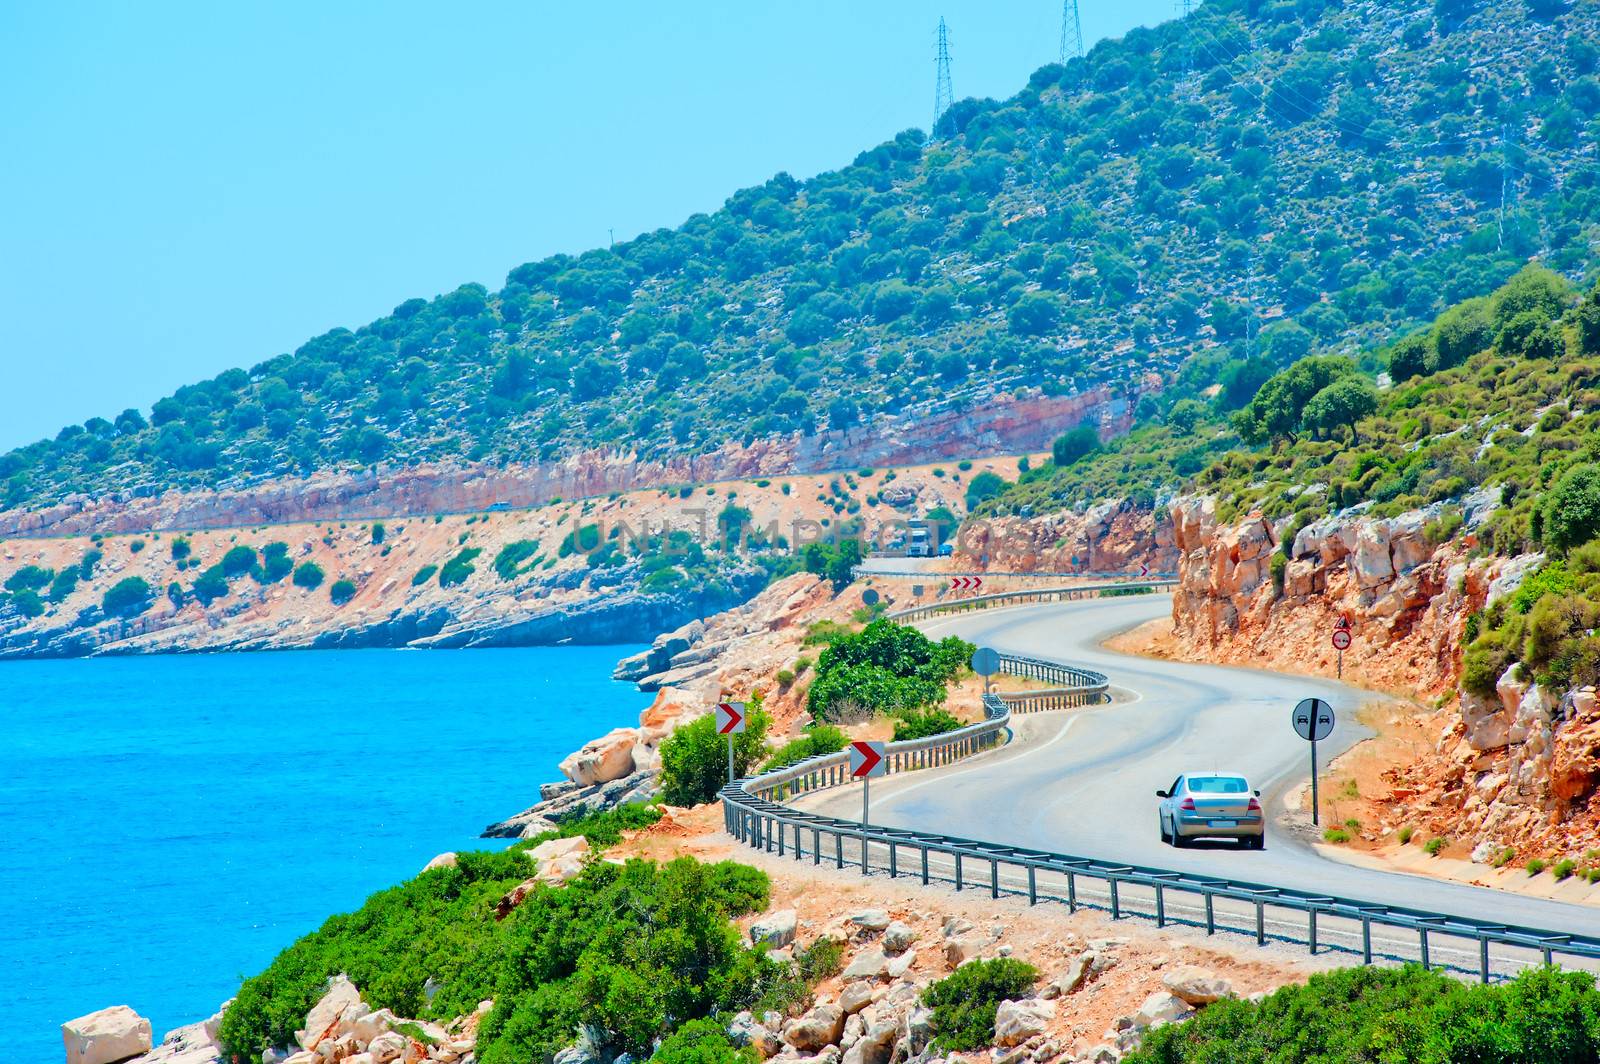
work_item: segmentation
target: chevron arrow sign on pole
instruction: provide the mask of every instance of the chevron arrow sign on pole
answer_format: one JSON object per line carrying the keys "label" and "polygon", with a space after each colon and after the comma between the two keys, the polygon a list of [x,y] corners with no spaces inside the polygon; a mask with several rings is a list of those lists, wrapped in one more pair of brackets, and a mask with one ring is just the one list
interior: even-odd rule
{"label": "chevron arrow sign on pole", "polygon": [[981,587],[983,578],[975,576],[958,576],[951,579],[951,586],[952,590],[975,590]]}
{"label": "chevron arrow sign on pole", "polygon": [[849,749],[851,774],[853,778],[870,778],[886,774],[885,743],[873,741],[856,741],[851,743]]}
{"label": "chevron arrow sign on pole", "polygon": [[717,733],[728,735],[744,733],[746,729],[745,704],[741,702],[719,702],[716,707],[716,723]]}

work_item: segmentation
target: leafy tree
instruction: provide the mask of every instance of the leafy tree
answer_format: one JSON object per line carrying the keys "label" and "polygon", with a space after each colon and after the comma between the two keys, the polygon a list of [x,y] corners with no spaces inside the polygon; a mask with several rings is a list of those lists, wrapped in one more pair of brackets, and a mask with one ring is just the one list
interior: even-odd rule
{"label": "leafy tree", "polygon": [[7,579],[4,585],[7,591],[16,592],[25,590],[36,591],[50,584],[55,574],[55,570],[30,564],[20,568]]}
{"label": "leafy tree", "polygon": [[130,617],[141,614],[150,608],[153,595],[150,585],[142,578],[134,576],[122,579],[105,592],[102,598],[102,609],[107,615]]}
{"label": "leafy tree", "polygon": [[446,561],[439,571],[439,582],[441,587],[457,586],[465,582],[475,570],[474,560],[481,553],[481,549],[468,547],[463,549]]}
{"label": "leafy tree", "polygon": [[1427,372],[1432,373],[1462,364],[1470,357],[1488,348],[1494,338],[1494,330],[1489,311],[1489,300],[1480,298],[1465,301],[1448,310],[1437,319],[1433,328],[1431,345],[1425,358]]}
{"label": "leafy tree", "polygon": [[1001,494],[1008,485],[997,473],[990,471],[983,471],[974,476],[968,484],[965,499],[967,508],[970,513],[984,502]]}
{"label": "leafy tree", "polygon": [[1378,395],[1372,384],[1363,378],[1351,376],[1342,378],[1317,392],[1306,404],[1302,419],[1304,425],[1324,434],[1341,425],[1349,427],[1352,445],[1361,444],[1356,425],[1360,420],[1373,414],[1378,407]]}
{"label": "leafy tree", "polygon": [[1531,312],[1540,312],[1547,321],[1560,318],[1571,298],[1571,286],[1562,276],[1539,264],[1530,264],[1522,269],[1495,293],[1490,302],[1490,315],[1494,329],[1502,329],[1519,315]]}
{"label": "leafy tree", "polygon": [[[673,806],[692,806],[711,801],[727,782],[727,737],[716,733],[714,715],[708,714],[675,729],[661,744],[661,801]],[[765,737],[771,718],[764,710],[761,692],[753,692],[746,703],[746,731],[733,735],[734,771],[736,777],[745,777],[765,755]]]}
{"label": "leafy tree", "polygon": [[1168,412],[1165,420],[1169,428],[1177,435],[1185,436],[1192,435],[1205,414],[1205,406],[1196,399],[1186,398],[1176,402]]}
{"label": "leafy tree", "polygon": [[729,1039],[723,1024],[711,1019],[697,1019],[686,1023],[661,1043],[651,1057],[652,1064],[759,1064],[760,1056],[753,1047],[736,1048]]}
{"label": "leafy tree", "polygon": [[1087,425],[1079,425],[1055,440],[1052,449],[1052,458],[1057,467],[1066,467],[1098,450],[1100,445],[1099,436],[1095,429]]}
{"label": "leafy tree", "polygon": [[225,576],[229,578],[250,572],[258,567],[258,557],[256,551],[249,546],[239,545],[228,550],[220,563]]}
{"label": "leafy tree", "polygon": [[295,568],[292,581],[295,586],[307,590],[313,590],[323,583],[325,576],[323,569],[315,561],[305,561]]}
{"label": "leafy tree", "polygon": [[847,734],[832,725],[818,724],[805,731],[797,738],[789,741],[775,751],[761,767],[761,772],[768,772],[818,756],[838,752],[844,748],[848,740]]}
{"label": "leafy tree", "polygon": [[1008,327],[1012,333],[1023,336],[1041,336],[1053,330],[1060,318],[1060,307],[1056,297],[1040,292],[1026,294],[1011,306],[1007,316]]}
{"label": "leafy tree", "polygon": [[330,598],[334,605],[341,606],[349,602],[355,595],[358,589],[356,584],[348,578],[342,578],[330,585]]}
{"label": "leafy tree", "polygon": [[207,568],[196,578],[191,588],[191,592],[202,605],[209,605],[212,601],[226,596],[229,592],[229,585],[226,573],[221,565],[217,564]]}
{"label": "leafy tree", "polygon": [[1312,397],[1337,380],[1354,374],[1356,370],[1351,360],[1338,356],[1323,356],[1304,359],[1269,379],[1245,408],[1234,415],[1233,424],[1242,439],[1251,444],[1259,445],[1297,439],[1302,423],[1302,414]]}
{"label": "leafy tree", "polygon": [[861,542],[853,538],[845,538],[832,545],[821,541],[808,544],[802,553],[805,571],[824,577],[831,582],[836,593],[841,591],[854,581],[854,571],[863,559]]}
{"label": "leafy tree", "polygon": [[1544,541],[1552,549],[1560,553],[1566,553],[1600,536],[1600,465],[1585,463],[1567,472],[1545,499],[1542,505]]}
{"label": "leafy tree", "polygon": [[2,598],[8,602],[15,611],[25,618],[32,619],[42,615],[47,610],[43,601],[35,590],[28,588],[24,588],[12,592]]}
{"label": "leafy tree", "polygon": [[1403,383],[1427,371],[1431,335],[1425,331],[1409,335],[1395,343],[1390,350],[1388,369],[1391,379],[1396,383]]}
{"label": "leafy tree", "polygon": [[263,559],[258,578],[264,584],[275,584],[291,574],[294,568],[294,564],[288,553],[288,545],[280,540],[268,543],[263,549]]}
{"label": "leafy tree", "polygon": [[975,647],[954,636],[935,643],[915,629],[880,618],[871,622],[859,633],[834,639],[818,658],[815,678],[807,692],[807,705],[815,720],[839,720],[856,713],[900,713],[943,703],[948,685],[965,669]]}

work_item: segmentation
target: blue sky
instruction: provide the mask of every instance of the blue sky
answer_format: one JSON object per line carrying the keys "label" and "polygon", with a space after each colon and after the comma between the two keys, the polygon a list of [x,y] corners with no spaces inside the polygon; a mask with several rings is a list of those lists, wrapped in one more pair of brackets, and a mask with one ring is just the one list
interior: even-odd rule
{"label": "blue sky", "polygon": [[[0,449],[54,434],[63,424],[149,404],[179,385],[272,357],[335,325],[359,326],[412,296],[430,296],[470,280],[498,288],[510,267],[555,252],[575,252],[717,208],[731,192],[785,169],[799,178],[846,163],[860,150],[931,118],[935,27],[941,13],[949,22],[956,96],[1009,96],[1057,52],[1061,6],[1054,0],[815,0],[809,3],[524,3],[8,4],[0,12],[0,200],[7,205],[0,219]],[[1172,0],[1082,1],[1087,41],[1172,17]]]}

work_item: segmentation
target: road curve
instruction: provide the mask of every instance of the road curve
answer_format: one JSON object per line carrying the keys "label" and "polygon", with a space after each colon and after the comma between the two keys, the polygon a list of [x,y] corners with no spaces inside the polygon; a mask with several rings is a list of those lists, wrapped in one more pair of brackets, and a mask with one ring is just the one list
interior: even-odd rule
{"label": "road curve", "polygon": [[[1485,920],[1590,934],[1600,933],[1600,914],[1595,909],[1423,877],[1362,868],[1328,860],[1273,826],[1288,791],[1309,775],[1308,745],[1293,733],[1288,715],[1296,700],[1314,695],[1329,701],[1341,717],[1333,737],[1319,745],[1319,757],[1331,758],[1371,734],[1354,721],[1354,711],[1372,695],[1332,681],[1262,671],[1154,660],[1118,654],[1099,646],[1104,638],[1170,611],[1170,596],[1150,595],[995,610],[921,623],[930,636],[955,635],[1005,652],[1049,658],[1102,671],[1131,699],[1095,709],[1017,717],[1018,742],[1010,748],[952,768],[890,777],[873,785],[871,820],[879,824],[1339,895],[1382,904],[1417,907]],[[1155,793],[1181,772],[1212,770],[1244,772],[1261,791],[1270,818],[1267,849],[1253,852],[1206,840],[1179,851],[1158,840]],[[801,801],[806,808],[839,816],[860,817],[859,789],[848,788]]]}

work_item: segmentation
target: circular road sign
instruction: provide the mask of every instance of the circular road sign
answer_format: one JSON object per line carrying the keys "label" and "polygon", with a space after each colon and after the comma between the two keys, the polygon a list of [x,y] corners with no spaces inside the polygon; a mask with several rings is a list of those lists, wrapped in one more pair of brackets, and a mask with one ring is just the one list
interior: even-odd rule
{"label": "circular road sign", "polygon": [[983,676],[990,676],[999,672],[1000,664],[998,651],[988,647],[980,647],[974,653],[971,659],[971,666],[976,674]]}
{"label": "circular road sign", "polygon": [[1336,649],[1342,651],[1348,649],[1352,642],[1351,632],[1347,629],[1341,628],[1334,631],[1331,638],[1332,644]]}
{"label": "circular road sign", "polygon": [[875,589],[867,588],[862,593],[862,600],[865,605],[872,606],[878,603],[880,595]]}
{"label": "circular road sign", "polygon": [[1294,708],[1291,718],[1294,729],[1301,738],[1310,741],[1319,741],[1327,738],[1336,723],[1333,708],[1325,701],[1315,698],[1301,700]]}

